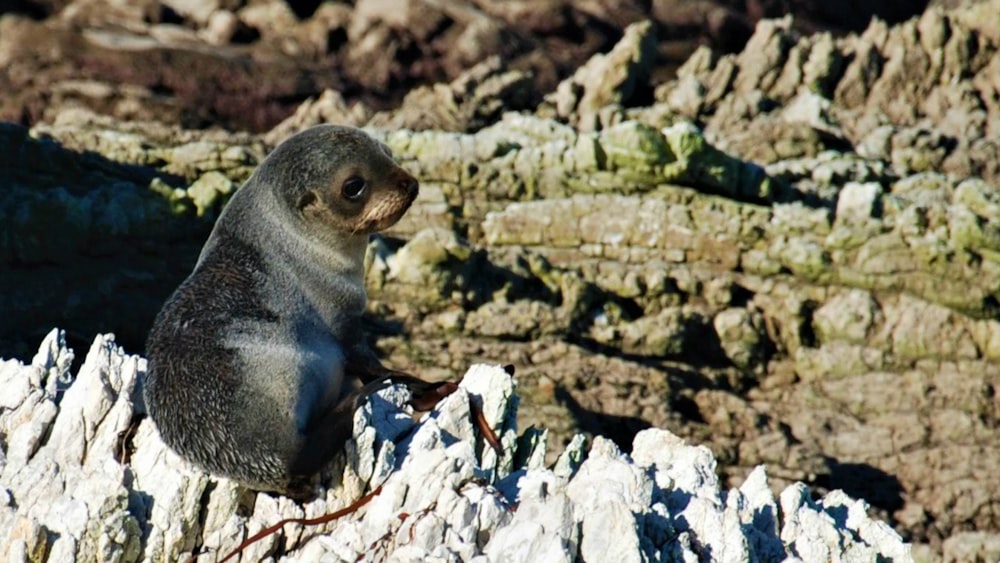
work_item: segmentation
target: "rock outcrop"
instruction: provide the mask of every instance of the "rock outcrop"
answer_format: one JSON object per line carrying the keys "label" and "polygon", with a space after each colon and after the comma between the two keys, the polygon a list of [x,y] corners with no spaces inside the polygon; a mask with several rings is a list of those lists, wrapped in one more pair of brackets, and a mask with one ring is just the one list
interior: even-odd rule
{"label": "rock outcrop", "polygon": [[[51,120],[63,109],[81,107],[126,120],[156,120],[192,127],[216,126],[264,132],[291,114],[304,99],[335,91],[362,113],[394,107],[416,87],[454,80],[489,57],[500,57],[527,82],[531,98],[505,99],[510,110],[528,108],[531,100],[550,90],[594,54],[613,46],[628,25],[650,19],[664,40],[658,48],[657,74],[667,77],[698,45],[708,43],[727,52],[739,51],[750,36],[756,19],[777,16],[791,8],[805,29],[860,30],[874,14],[892,23],[921,12],[928,0],[882,1],[851,5],[849,10],[827,10],[816,0],[789,2],[775,0],[747,3],[728,0],[579,2],[560,0],[494,2],[490,0],[431,0],[328,2],[317,0],[146,0],[127,2],[107,0],[15,0],[0,7],[0,118],[28,125]],[[641,91],[650,91],[649,82],[643,78]]]}
{"label": "rock outcrop", "polygon": [[[654,426],[713,449],[722,488],[736,489],[762,463],[776,490],[801,480],[819,495],[838,489],[865,500],[913,546],[917,560],[996,560],[1000,523],[1000,404],[995,391],[1000,383],[1000,266],[996,172],[998,24],[999,2],[987,0],[945,11],[934,7],[919,19],[891,27],[876,21],[860,36],[801,35],[793,21],[764,21],[739,56],[702,50],[647,99],[635,78],[646,71],[652,27],[639,24],[531,110],[506,113],[491,100],[524,94],[521,69],[491,60],[457,79],[416,93],[400,113],[368,111],[331,94],[308,103],[279,129],[262,137],[109,119],[69,109],[34,127],[1,129],[0,177],[15,187],[1,195],[0,347],[25,358],[51,325],[71,327],[67,339],[78,347],[112,329],[125,347],[138,351],[157,306],[190,268],[211,221],[227,196],[279,137],[316,122],[338,118],[369,126],[421,180],[421,196],[396,231],[373,242],[369,272],[373,341],[389,365],[432,379],[450,378],[477,361],[514,363],[519,378],[519,425],[548,429],[547,463],[554,463],[578,432],[610,438],[623,453],[634,455],[635,435]],[[591,85],[582,75],[608,69],[608,83]]]}
{"label": "rock outcrop", "polygon": [[[376,487],[379,492],[361,509],[318,529],[293,525],[244,549],[244,560],[443,560],[520,561],[765,560],[910,561],[909,548],[889,526],[868,517],[866,504],[835,490],[816,502],[802,483],[789,486],[776,498],[769,488],[764,467],[754,469],[739,488],[724,490],[715,473],[715,460],[706,447],[689,445],[667,431],[651,429],[637,434],[630,457],[605,438],[596,438],[588,449],[578,436],[553,467],[544,467],[545,430],[531,429],[517,436],[515,417],[518,402],[511,377],[498,367],[475,365],[463,377],[461,389],[416,422],[405,408],[408,392],[402,387],[389,388],[372,397],[356,414],[354,434],[333,485],[307,504],[248,491],[228,481],[214,479],[189,466],[165,447],[139,401],[146,360],[125,353],[109,335],[96,338],[78,374],[69,373],[73,352],[66,348],[61,331],[51,331],[30,365],[13,360],[0,363],[0,385],[5,391],[0,403],[0,540],[10,561],[175,561],[197,554],[200,561],[216,561],[253,533],[284,518],[314,517],[338,509]],[[500,457],[476,436],[470,420],[470,401],[476,401],[505,446]]]}

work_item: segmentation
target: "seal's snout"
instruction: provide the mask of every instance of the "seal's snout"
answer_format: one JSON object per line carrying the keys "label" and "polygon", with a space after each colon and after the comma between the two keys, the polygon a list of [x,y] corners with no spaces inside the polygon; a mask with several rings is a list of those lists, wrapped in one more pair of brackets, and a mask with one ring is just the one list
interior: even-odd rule
{"label": "seal's snout", "polygon": [[407,176],[401,180],[399,184],[400,186],[410,198],[414,198],[417,194],[419,189],[419,183],[416,179],[411,176]]}

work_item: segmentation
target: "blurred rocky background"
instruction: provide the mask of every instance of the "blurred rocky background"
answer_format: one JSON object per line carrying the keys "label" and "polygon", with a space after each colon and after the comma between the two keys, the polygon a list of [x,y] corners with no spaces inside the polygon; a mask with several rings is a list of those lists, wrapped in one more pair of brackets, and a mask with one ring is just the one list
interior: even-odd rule
{"label": "blurred rocky background", "polygon": [[738,479],[763,462],[777,487],[801,479],[820,492],[839,488],[866,500],[916,547],[918,561],[992,561],[1000,558],[1000,322],[1000,0],[908,2],[718,1],[514,1],[360,0],[356,2],[0,0],[0,257],[0,356],[27,359],[52,326],[64,327],[79,351],[98,333],[112,331],[129,351],[139,353],[155,311],[191,268],[219,209],[270,148],[289,134],[318,122],[369,126],[422,181],[421,196],[403,223],[374,243],[369,274],[373,341],[392,366],[432,378],[455,377],[475,360],[515,364],[522,396],[521,423],[549,427],[554,456],[575,430],[608,436],[626,449],[637,431],[657,425],[713,449],[724,477]]}
{"label": "blurred rocky background", "polygon": [[541,0],[359,0],[355,2],[260,0],[2,0],[0,32],[0,119],[28,124],[51,119],[65,106],[78,105],[121,119],[149,119],[196,128],[215,126],[265,133],[308,98],[334,88],[350,104],[358,102],[373,110],[394,109],[414,86],[451,81],[489,56],[500,56],[509,68],[529,73],[527,97],[506,109],[529,107],[595,53],[606,51],[620,39],[627,24],[650,18],[658,38],[650,79],[644,80],[635,95],[649,103],[652,84],[666,79],[700,45],[709,45],[722,54],[741,50],[759,19],[794,13],[796,29],[808,32],[827,30],[838,33],[863,30],[874,15],[891,24],[920,14],[927,1],[823,2],[815,0],[652,0]]}

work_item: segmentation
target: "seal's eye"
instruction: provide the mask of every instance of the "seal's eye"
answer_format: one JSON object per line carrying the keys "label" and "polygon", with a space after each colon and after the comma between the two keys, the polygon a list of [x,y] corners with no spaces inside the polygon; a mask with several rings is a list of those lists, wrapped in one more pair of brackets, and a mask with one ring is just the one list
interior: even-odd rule
{"label": "seal's eye", "polygon": [[367,185],[366,181],[359,177],[350,177],[342,184],[342,195],[347,199],[353,201],[359,199],[365,192]]}

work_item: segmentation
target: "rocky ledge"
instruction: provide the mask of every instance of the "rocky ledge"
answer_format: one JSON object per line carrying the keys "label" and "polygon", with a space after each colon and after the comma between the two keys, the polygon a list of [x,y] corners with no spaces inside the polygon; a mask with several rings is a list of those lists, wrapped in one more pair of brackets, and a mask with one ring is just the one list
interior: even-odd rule
{"label": "rocky ledge", "polygon": [[[656,71],[666,38],[657,22],[631,25],[556,87],[533,92],[523,67],[502,52],[446,74],[449,81],[409,90],[395,111],[361,107],[350,88],[326,88],[265,135],[185,128],[154,104],[140,113],[97,115],[90,104],[47,103],[42,122],[0,128],[0,357],[28,358],[52,326],[67,327],[67,342],[81,350],[98,334],[114,332],[120,345],[139,353],[154,314],[193,265],[218,209],[272,146],[289,134],[317,122],[341,122],[366,127],[391,145],[397,158],[421,180],[421,195],[398,229],[375,242],[368,274],[372,343],[390,366],[431,379],[452,378],[477,361],[516,364],[520,402],[517,424],[548,429],[545,463],[553,464],[578,433],[609,438],[631,457],[637,433],[659,427],[713,451],[722,488],[739,488],[758,465],[766,465],[774,493],[800,480],[819,496],[839,489],[866,502],[905,539],[919,561],[1000,561],[1000,217],[1000,0],[932,2],[922,17],[891,26],[876,20],[861,34],[803,34],[800,20],[762,20],[742,53],[699,48],[667,82]],[[30,62],[2,48],[40,32],[9,17],[0,22],[0,59]],[[261,89],[291,104],[299,101],[262,81]]]}
{"label": "rocky ledge", "polygon": [[[461,389],[416,421],[405,406],[408,392],[400,386],[383,390],[355,414],[355,435],[324,494],[305,504],[266,494],[255,494],[227,480],[215,479],[189,466],[165,447],[143,410],[140,391],[146,366],[144,358],[124,353],[109,334],[97,337],[77,375],[69,373],[73,355],[60,331],[52,330],[29,365],[9,359],[0,368],[0,534],[10,561],[93,561],[184,560],[195,553],[201,561],[217,561],[251,535],[285,518],[311,518],[340,509],[375,488],[381,490],[362,508],[322,527],[289,526],[242,551],[242,560],[419,561],[643,561],[777,561],[795,557],[808,561],[911,561],[909,548],[887,524],[868,518],[866,504],[836,490],[814,502],[806,485],[795,483],[774,497],[763,466],[754,469],[739,488],[723,489],[716,475],[716,461],[707,447],[690,445],[666,430],[648,429],[635,436],[631,455],[624,455],[611,441],[597,437],[587,450],[579,435],[551,467],[545,467],[545,431],[531,428],[518,435],[515,421],[518,402],[513,379],[501,368],[475,364],[463,377]],[[476,401],[501,439],[504,453],[500,457],[477,436],[470,420],[470,401]]]}

